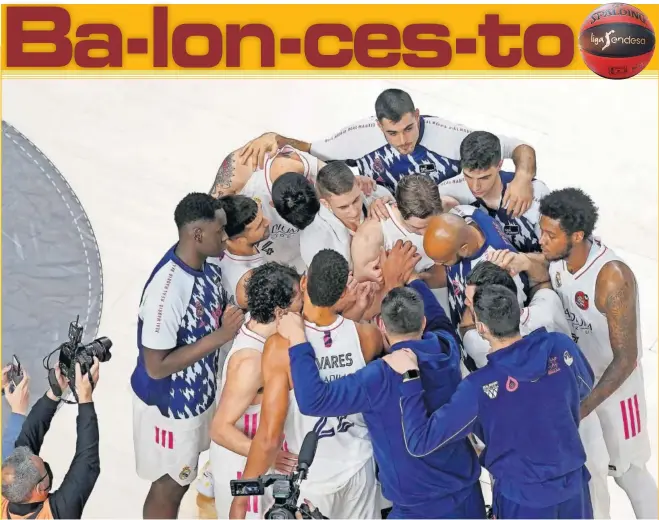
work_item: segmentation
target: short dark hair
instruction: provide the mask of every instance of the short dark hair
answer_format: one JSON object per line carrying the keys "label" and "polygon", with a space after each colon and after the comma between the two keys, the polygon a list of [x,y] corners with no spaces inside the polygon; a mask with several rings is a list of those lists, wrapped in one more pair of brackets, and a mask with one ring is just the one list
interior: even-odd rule
{"label": "short dark hair", "polygon": [[476,319],[486,325],[495,338],[508,338],[520,333],[520,307],[518,302],[516,293],[501,285],[494,284],[482,286],[476,289],[474,296],[473,303],[474,312]]}
{"label": "short dark hair", "polygon": [[227,223],[225,229],[227,236],[231,239],[239,235],[244,232],[246,227],[254,221],[258,213],[258,204],[252,198],[242,195],[228,195],[219,199],[219,205],[225,211]]}
{"label": "short dark hair", "polygon": [[186,225],[200,220],[211,221],[215,220],[218,207],[217,201],[210,195],[206,193],[193,192],[185,196],[177,205],[174,212],[174,218],[177,228],[180,230]]}
{"label": "short dark hair", "polygon": [[381,305],[381,317],[388,333],[401,335],[416,334],[421,333],[423,328],[424,310],[424,305],[423,300],[417,291],[408,287],[398,287],[391,290],[384,298]]}
{"label": "short dark hair", "polygon": [[355,181],[355,176],[353,172],[345,162],[341,161],[331,161],[319,170],[316,181],[316,187],[320,196],[325,198],[331,195],[342,195],[349,192],[353,189]]}
{"label": "short dark hair", "polygon": [[499,285],[510,289],[513,293],[517,294],[517,286],[512,276],[506,270],[495,264],[489,261],[482,261],[473,268],[469,274],[467,280],[467,285],[472,285],[478,288],[479,287],[490,285]]}
{"label": "short dark hair", "polygon": [[397,206],[402,216],[405,220],[413,216],[422,219],[439,214],[443,212],[441,197],[436,183],[431,178],[418,174],[404,176],[397,184],[395,195]]}
{"label": "short dark hair", "polygon": [[296,270],[289,266],[274,262],[268,262],[253,269],[245,285],[247,304],[247,308],[251,317],[258,323],[264,324],[271,323],[275,318],[275,312],[276,308],[286,309],[291,305],[299,285],[300,277]]}
{"label": "short dark hair", "polygon": [[385,119],[389,120],[395,123],[399,122],[405,114],[410,113],[415,111],[415,106],[410,95],[403,90],[392,88],[384,91],[378,96],[375,102],[375,110],[378,121]]}
{"label": "short dark hair", "polygon": [[591,236],[598,220],[598,209],[589,195],[579,188],[566,188],[557,190],[551,192],[542,198],[540,202],[540,211],[541,215],[553,220],[558,221],[561,228],[569,235],[576,232],[582,231],[586,239]]}
{"label": "short dark hair", "polygon": [[273,182],[272,189],[272,198],[274,206],[278,214],[287,222],[296,228],[302,230],[309,226],[313,221],[320,208],[320,203],[317,194],[311,182],[301,174],[289,172],[282,175]]}
{"label": "short dark hair", "polygon": [[502,151],[500,139],[494,134],[484,131],[474,131],[465,137],[461,143],[460,148],[460,162],[462,170],[486,170],[499,164],[502,157]]}
{"label": "short dark hair", "polygon": [[319,307],[331,307],[337,303],[341,297],[348,281],[349,271],[349,265],[346,259],[342,255],[335,251],[330,249],[323,249],[315,255],[307,271],[307,291],[310,300],[313,305]]}

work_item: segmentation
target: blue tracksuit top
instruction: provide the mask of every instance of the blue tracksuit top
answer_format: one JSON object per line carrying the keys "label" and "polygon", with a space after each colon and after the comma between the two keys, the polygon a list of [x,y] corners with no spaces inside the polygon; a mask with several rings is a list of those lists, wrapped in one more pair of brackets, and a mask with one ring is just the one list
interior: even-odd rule
{"label": "blue tracksuit top", "polygon": [[[467,439],[456,442],[423,458],[414,456],[406,449],[403,436],[399,398],[399,385],[403,378],[380,359],[373,361],[355,373],[334,381],[326,383],[320,378],[313,349],[308,342],[288,349],[296,399],[301,413],[311,416],[338,416],[355,413],[362,413],[370,433],[384,496],[395,504],[407,507],[431,503],[438,515],[461,504],[471,492],[481,473],[480,465],[475,451]],[[410,348],[416,353],[422,367],[421,384],[426,391],[423,402],[430,410],[435,410],[450,400],[461,379],[459,347],[454,335],[454,328],[433,294],[421,280],[409,284],[423,296],[427,324],[422,340],[397,343],[392,349]]]}
{"label": "blue tracksuit top", "polygon": [[[548,507],[565,501],[582,491],[585,477],[587,483],[590,477],[585,467],[586,455],[579,435],[580,403],[593,387],[593,372],[582,353],[570,337],[541,328],[513,344],[488,355],[488,364],[464,378],[450,401],[428,417],[423,396],[423,383],[418,379],[399,384],[405,437],[409,450],[418,457],[444,448],[474,432],[487,445],[481,456],[481,463],[492,475],[495,481],[495,491],[514,502],[531,507]],[[420,364],[421,375],[424,369]]]}

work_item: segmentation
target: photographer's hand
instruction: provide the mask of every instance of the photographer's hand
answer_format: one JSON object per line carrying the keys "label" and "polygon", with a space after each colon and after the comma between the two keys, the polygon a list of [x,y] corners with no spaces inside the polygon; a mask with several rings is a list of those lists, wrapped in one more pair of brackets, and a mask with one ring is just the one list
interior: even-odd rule
{"label": "photographer's hand", "polygon": [[[61,370],[59,364],[57,364],[54,369],[56,378],[59,386],[61,390],[61,395],[63,395],[65,391],[68,387],[69,383],[66,377],[62,375]],[[46,394],[49,399],[56,402],[60,400],[60,397],[55,396],[52,390],[53,389],[49,389]]]}
{"label": "photographer's hand", "polygon": [[[78,397],[78,403],[83,404],[92,402],[92,394],[97,384],[99,377],[99,360],[95,357],[93,357],[94,362],[91,368],[89,368],[89,373],[82,376],[80,364],[76,363],[75,389]],[[90,381],[90,375],[93,384]]]}
{"label": "photographer's hand", "polygon": [[28,411],[30,394],[29,389],[29,377],[26,371],[24,371],[24,376],[20,383],[11,392],[9,385],[5,388],[5,397],[11,408],[12,412],[18,414],[26,416]]}

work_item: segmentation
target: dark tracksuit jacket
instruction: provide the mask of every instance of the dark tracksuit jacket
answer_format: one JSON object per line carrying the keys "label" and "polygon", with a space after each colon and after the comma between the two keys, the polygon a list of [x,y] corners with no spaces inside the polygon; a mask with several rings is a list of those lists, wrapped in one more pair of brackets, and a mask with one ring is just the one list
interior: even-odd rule
{"label": "dark tracksuit jacket", "polygon": [[[479,479],[481,471],[477,456],[469,441],[465,438],[425,457],[413,456],[405,446],[401,420],[399,397],[399,385],[403,378],[380,359],[371,362],[364,368],[351,375],[326,383],[320,377],[313,348],[308,342],[289,348],[290,363],[296,398],[300,410],[305,416],[330,417],[362,412],[371,437],[383,495],[395,504],[388,518],[485,518],[485,510]],[[450,400],[461,379],[460,364],[460,352],[452,324],[432,293],[424,282],[416,281],[409,284],[423,296],[427,325],[422,340],[397,343],[392,349],[410,348],[417,354],[421,368],[421,385],[426,391],[422,404],[430,410],[438,409]]]}
{"label": "dark tracksuit jacket", "polygon": [[406,441],[411,453],[421,456],[459,441],[473,431],[487,445],[481,456],[481,463],[494,477],[493,510],[496,518],[592,518],[588,483],[590,476],[585,467],[586,455],[579,435],[580,401],[592,390],[593,374],[589,364],[573,340],[562,333],[549,333],[542,327],[508,347],[489,354],[487,365],[466,377],[461,383],[449,403],[437,410],[429,417],[426,409],[423,382],[417,379],[399,384],[401,407]]}

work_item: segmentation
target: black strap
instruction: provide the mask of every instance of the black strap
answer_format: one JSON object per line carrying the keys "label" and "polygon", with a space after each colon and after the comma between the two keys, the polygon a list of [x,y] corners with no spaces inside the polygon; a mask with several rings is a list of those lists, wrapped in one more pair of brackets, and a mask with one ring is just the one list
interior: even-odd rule
{"label": "black strap", "polygon": [[[39,504],[39,505],[36,509],[36,510],[31,513],[27,516],[22,516],[19,518],[23,518],[27,520],[32,520],[36,519],[39,514],[42,510],[44,506],[44,502],[43,502]],[[7,511],[9,520],[14,518],[8,507]]]}

